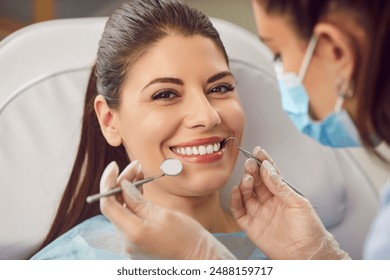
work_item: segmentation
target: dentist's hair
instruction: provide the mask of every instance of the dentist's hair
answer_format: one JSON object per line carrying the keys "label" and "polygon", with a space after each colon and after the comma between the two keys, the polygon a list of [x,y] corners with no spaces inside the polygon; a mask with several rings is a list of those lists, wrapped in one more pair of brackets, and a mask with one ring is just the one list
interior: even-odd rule
{"label": "dentist's hair", "polygon": [[100,213],[99,203],[91,204],[86,203],[86,197],[99,191],[100,179],[104,169],[110,162],[116,161],[122,171],[130,162],[123,146],[113,147],[108,144],[102,134],[94,109],[94,100],[97,94],[104,96],[109,107],[117,109],[120,103],[122,87],[126,78],[134,65],[151,47],[165,37],[171,34],[191,37],[198,35],[211,39],[221,51],[228,63],[227,55],[218,33],[207,16],[177,0],[128,0],[110,16],[99,44],[96,63],[89,80],[85,103],[80,144],[73,168],[53,223],[49,232],[41,247],[42,248],[59,236],[78,224],[91,217]]}
{"label": "dentist's hair", "polygon": [[[329,21],[346,34],[351,44],[354,48],[355,67],[352,79],[355,85],[355,93],[358,109],[356,125],[365,146],[383,160],[387,161],[374,150],[375,146],[372,136],[373,129],[379,138],[390,144],[390,73],[389,69],[390,61],[390,1],[385,0],[268,0],[256,0],[265,10],[268,14],[281,15],[285,16],[299,37],[308,41],[312,35],[315,25],[322,21]],[[363,42],[350,30],[345,22],[346,18],[352,19],[363,31],[367,39]]]}

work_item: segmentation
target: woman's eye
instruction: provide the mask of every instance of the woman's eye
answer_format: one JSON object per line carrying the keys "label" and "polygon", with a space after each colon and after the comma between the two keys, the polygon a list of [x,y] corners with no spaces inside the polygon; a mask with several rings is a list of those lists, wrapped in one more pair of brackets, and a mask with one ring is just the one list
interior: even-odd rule
{"label": "woman's eye", "polygon": [[235,88],[234,86],[230,84],[224,83],[225,84],[221,84],[217,85],[210,89],[209,93],[225,93],[233,91]]}
{"label": "woman's eye", "polygon": [[151,98],[153,100],[170,100],[178,96],[178,94],[171,90],[163,90],[154,94]]}

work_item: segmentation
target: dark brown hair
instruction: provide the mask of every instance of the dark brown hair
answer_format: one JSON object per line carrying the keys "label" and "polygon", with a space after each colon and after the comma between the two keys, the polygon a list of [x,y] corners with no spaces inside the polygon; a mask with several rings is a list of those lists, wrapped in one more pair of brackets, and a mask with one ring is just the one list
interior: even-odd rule
{"label": "dark brown hair", "polygon": [[339,21],[334,20],[330,23],[338,26],[348,37],[354,49],[356,65],[352,78],[355,84],[355,94],[358,104],[358,109],[356,125],[365,146],[383,160],[386,160],[374,150],[375,144],[372,138],[372,129],[380,139],[390,144],[390,79],[389,75],[390,55],[390,1],[386,0],[270,0],[257,0],[268,14],[285,14],[298,36],[308,41],[313,33],[314,26],[319,22],[326,19],[328,15],[335,12],[350,16],[364,31],[367,37],[366,41],[362,43],[347,28],[340,17]]}
{"label": "dark brown hair", "polygon": [[100,213],[99,204],[86,204],[86,196],[99,192],[99,182],[104,169],[111,161],[116,161],[122,171],[129,162],[124,146],[113,147],[108,144],[102,134],[93,106],[97,94],[104,96],[109,106],[114,109],[118,108],[120,101],[121,88],[134,63],[152,46],[169,34],[177,34],[185,36],[201,35],[212,40],[225,56],[226,62],[228,62],[227,54],[218,33],[208,18],[200,12],[191,8],[179,1],[173,0],[132,0],[126,2],[110,16],[99,44],[96,63],[89,80],[85,103],[80,144],[74,166],[67,184],[53,223],[49,232],[41,247],[42,248],[59,236],[78,224],[91,217]]}

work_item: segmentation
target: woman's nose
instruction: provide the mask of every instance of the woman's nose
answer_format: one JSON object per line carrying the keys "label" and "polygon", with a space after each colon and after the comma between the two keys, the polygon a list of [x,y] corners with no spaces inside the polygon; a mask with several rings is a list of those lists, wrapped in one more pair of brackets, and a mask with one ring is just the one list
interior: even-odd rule
{"label": "woman's nose", "polygon": [[187,102],[187,113],[184,121],[186,126],[190,128],[203,127],[208,129],[220,124],[221,123],[221,119],[217,109],[210,102],[207,98],[207,96],[202,93],[201,95],[197,95]]}

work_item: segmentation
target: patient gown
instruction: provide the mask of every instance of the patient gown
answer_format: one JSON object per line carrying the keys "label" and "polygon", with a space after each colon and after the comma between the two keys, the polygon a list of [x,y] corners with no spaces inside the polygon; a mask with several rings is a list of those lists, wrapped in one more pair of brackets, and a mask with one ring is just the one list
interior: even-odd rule
{"label": "patient gown", "polygon": [[[113,260],[136,259],[145,259],[145,257],[132,255],[126,253],[118,231],[104,216],[98,215],[87,220],[75,227],[58,238],[44,248],[32,257],[32,259],[61,259],[76,260],[80,259],[95,260]],[[237,259],[266,259],[265,255],[253,245],[244,232],[237,232],[233,233],[214,233],[213,235],[231,251],[235,255]],[[149,241],[151,242],[159,242],[159,239]]]}

